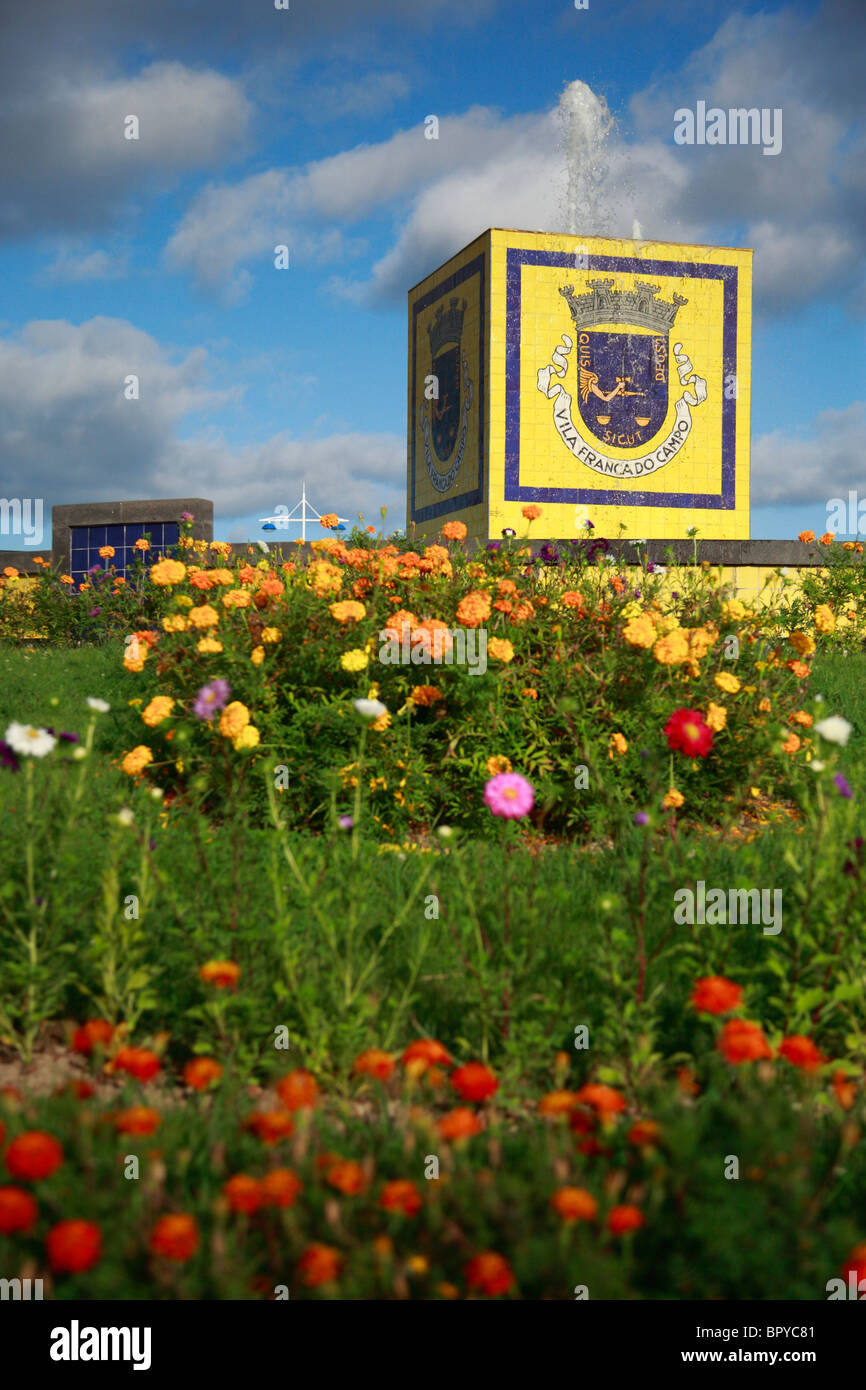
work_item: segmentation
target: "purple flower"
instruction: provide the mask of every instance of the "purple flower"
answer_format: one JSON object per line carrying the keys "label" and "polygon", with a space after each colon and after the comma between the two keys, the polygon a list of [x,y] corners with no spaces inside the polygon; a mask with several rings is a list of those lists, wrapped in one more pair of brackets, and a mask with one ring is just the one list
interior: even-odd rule
{"label": "purple flower", "polygon": [[640,599],[642,595],[640,589],[634,589],[634,595],[635,599]]}
{"label": "purple flower", "polygon": [[843,775],[838,771],[834,776],[834,783],[840,795],[847,799],[852,799],[853,794],[849,784]]}
{"label": "purple flower", "polygon": [[88,570],[88,574],[91,576],[102,573],[102,565],[95,565]]}
{"label": "purple flower", "polygon": [[61,740],[71,743],[75,743],[79,742],[79,734],[64,731],[57,735],[55,733],[55,729],[50,726],[46,726],[46,731],[52,735],[57,737]]}
{"label": "purple flower", "polygon": [[190,522],[194,521],[194,515],[186,511],[184,511],[181,516],[181,522]]}
{"label": "purple flower", "polygon": [[13,749],[4,741],[0,738],[0,766],[8,767],[15,772],[20,771],[20,763]]}
{"label": "purple flower", "polygon": [[218,678],[203,686],[199,691],[193,706],[193,711],[197,718],[209,721],[215,712],[222,710],[225,706],[231,693],[231,688],[225,680]]}
{"label": "purple flower", "polygon": [[653,562],[648,562],[646,566],[646,573],[654,573],[656,568]]}
{"label": "purple flower", "polygon": [[513,528],[507,527],[502,529],[502,537],[513,537],[516,535],[516,531]]}
{"label": "purple flower", "polygon": [[589,531],[594,530],[594,524],[588,519],[584,524],[585,528]]}
{"label": "purple flower", "polygon": [[339,827],[344,830],[351,830],[355,824],[352,816],[348,815],[339,816],[338,823]]}
{"label": "purple flower", "polygon": [[560,558],[559,553],[555,546],[549,543],[545,543],[541,548],[538,554],[538,560],[544,564],[550,566],[558,564]]}
{"label": "purple flower", "polygon": [[673,591],[672,593],[672,597],[674,600],[678,600],[680,596],[680,592],[678,591]]}
{"label": "purple flower", "polygon": [[497,551],[501,546],[501,541],[489,541],[486,546],[486,550],[491,551]]}
{"label": "purple flower", "polygon": [[516,773],[500,773],[490,778],[485,786],[484,801],[494,815],[511,819],[523,818],[531,811],[534,803],[534,789],[527,779]]}
{"label": "purple flower", "polygon": [[633,822],[636,826],[644,826],[648,824],[649,819],[648,814],[642,811],[639,811],[634,815]]}
{"label": "purple flower", "polygon": [[855,860],[848,859],[843,866],[843,871],[846,875],[853,876],[857,876],[863,860],[864,839],[858,836],[854,841],[850,842],[848,848],[854,852]]}
{"label": "purple flower", "polygon": [[101,613],[101,607],[95,607],[90,610],[89,617],[95,617]]}

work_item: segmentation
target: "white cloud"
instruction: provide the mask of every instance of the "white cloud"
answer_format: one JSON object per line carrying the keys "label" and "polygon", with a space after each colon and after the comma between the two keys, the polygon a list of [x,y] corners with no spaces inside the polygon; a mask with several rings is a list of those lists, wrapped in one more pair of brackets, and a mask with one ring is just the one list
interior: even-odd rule
{"label": "white cloud", "polygon": [[127,273],[127,260],[125,256],[116,256],[102,249],[86,252],[64,248],[58,254],[54,262],[47,267],[37,278],[37,282],[54,283],[78,283],[119,278]]}
{"label": "white cloud", "polygon": [[821,501],[837,496],[847,497],[849,488],[863,488],[863,440],[866,433],[866,402],[856,401],[843,409],[828,409],[818,414],[808,430],[792,433],[776,430],[756,438],[752,445],[751,503],[753,507],[775,503],[786,504]]}

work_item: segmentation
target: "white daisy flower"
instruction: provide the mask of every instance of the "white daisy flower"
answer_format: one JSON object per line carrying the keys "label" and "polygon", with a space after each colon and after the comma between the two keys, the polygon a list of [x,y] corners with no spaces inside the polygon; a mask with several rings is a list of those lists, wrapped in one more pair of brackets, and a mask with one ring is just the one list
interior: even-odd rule
{"label": "white daisy flower", "polygon": [[362,699],[360,698],[353,701],[355,710],[362,718],[372,720],[378,719],[387,712],[386,706],[379,701],[374,699]]}
{"label": "white daisy flower", "polygon": [[126,806],[116,813],[116,821],[121,825],[125,827],[131,827],[134,823],[134,815],[132,810]]}
{"label": "white daisy flower", "polygon": [[38,757],[43,757],[54,749],[58,740],[44,729],[14,722],[6,729],[4,740],[17,754]]}
{"label": "white daisy flower", "polygon": [[87,697],[86,702],[89,707],[96,712],[104,713],[110,711],[110,705],[102,699],[97,697]]}
{"label": "white daisy flower", "polygon": [[815,725],[815,731],[826,741],[844,746],[846,745],[853,726],[841,716],[830,716]]}

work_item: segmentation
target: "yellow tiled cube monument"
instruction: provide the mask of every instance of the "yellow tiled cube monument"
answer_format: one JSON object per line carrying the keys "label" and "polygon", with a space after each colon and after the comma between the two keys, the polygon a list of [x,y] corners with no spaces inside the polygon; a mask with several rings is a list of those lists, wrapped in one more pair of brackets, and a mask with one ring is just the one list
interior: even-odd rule
{"label": "yellow tiled cube monument", "polygon": [[590,520],[596,536],[663,539],[682,538],[694,526],[705,539],[744,539],[749,537],[751,250],[490,229],[415,287],[409,293],[408,521],[418,539],[432,539],[446,520],[460,519],[477,540],[499,539],[506,527],[525,535],[522,507],[536,502],[544,511],[532,534],[549,538],[576,538]]}

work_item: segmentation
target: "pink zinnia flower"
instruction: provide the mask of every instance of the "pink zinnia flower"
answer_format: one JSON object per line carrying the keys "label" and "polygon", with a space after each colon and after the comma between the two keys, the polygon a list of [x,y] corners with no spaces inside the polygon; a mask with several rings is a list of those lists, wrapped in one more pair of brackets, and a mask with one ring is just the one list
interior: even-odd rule
{"label": "pink zinnia flower", "polygon": [[534,803],[534,793],[532,785],[519,774],[511,772],[497,774],[489,779],[485,785],[484,798],[486,804],[494,815],[510,818],[520,818],[528,814]]}

